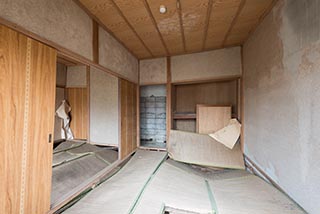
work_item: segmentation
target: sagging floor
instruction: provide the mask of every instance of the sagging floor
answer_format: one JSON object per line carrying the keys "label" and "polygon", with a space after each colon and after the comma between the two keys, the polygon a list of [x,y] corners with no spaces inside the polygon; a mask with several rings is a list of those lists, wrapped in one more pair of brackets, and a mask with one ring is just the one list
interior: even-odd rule
{"label": "sagging floor", "polygon": [[110,213],[116,214],[131,213],[199,213],[240,214],[238,213],[254,214],[258,213],[263,214],[269,214],[288,213],[292,214],[305,213],[304,211],[284,194],[277,189],[260,178],[244,170],[238,170],[216,169],[187,164],[175,161],[168,158],[167,152],[141,150],[137,150],[133,157],[113,176],[95,188],[72,206],[64,211],[65,214],[87,214]]}

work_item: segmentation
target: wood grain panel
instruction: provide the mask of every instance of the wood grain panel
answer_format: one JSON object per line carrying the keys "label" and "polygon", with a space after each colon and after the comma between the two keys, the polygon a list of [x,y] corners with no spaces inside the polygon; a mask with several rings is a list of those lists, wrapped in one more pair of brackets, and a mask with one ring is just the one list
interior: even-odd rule
{"label": "wood grain panel", "polygon": [[120,80],[120,91],[121,96],[120,100],[121,104],[121,135],[120,154],[120,158],[123,159],[129,154],[137,148],[137,102],[136,104],[137,95],[136,91],[138,87],[133,83],[129,82],[125,80]]}
{"label": "wood grain panel", "polygon": [[176,90],[176,98],[175,102],[174,111],[179,113],[184,112],[191,112],[196,113],[196,104],[219,105],[232,105],[232,111],[234,115],[237,115],[237,81],[235,80],[233,81],[224,82],[206,83],[197,84],[179,85],[175,86]]}
{"label": "wood grain panel", "polygon": [[201,105],[197,105],[197,114],[196,129],[197,133],[204,134],[210,134],[215,132],[227,126],[231,118],[231,106],[219,106]]}
{"label": "wood grain panel", "polygon": [[113,0],[118,6],[122,12],[129,22],[133,27],[139,36],[150,50],[155,57],[160,56],[166,55],[165,49],[161,42],[161,38],[160,38],[156,28],[152,22],[152,20],[148,13],[143,1],[137,1],[117,0]]}
{"label": "wood grain panel", "polygon": [[128,49],[132,51],[137,57],[141,57],[143,58],[147,57],[151,57],[147,50],[134,33],[126,22],[121,16],[117,10],[114,6],[111,0],[80,0],[81,3],[107,27],[118,39],[126,45]]}
{"label": "wood grain panel", "polygon": [[23,135],[24,123],[25,88],[26,68],[26,63],[27,37],[24,36],[12,30],[0,25],[0,107],[1,126],[0,133],[0,182],[0,213],[19,213],[20,207],[21,171]]}
{"label": "wood grain panel", "polygon": [[[220,48],[240,45],[244,43],[251,31],[256,28],[258,24],[274,4],[278,0],[267,0],[263,1],[251,0],[190,0],[186,1],[178,0],[132,0],[128,1],[124,0],[78,0],[125,45],[140,59],[182,54],[211,50]],[[166,13],[162,14],[158,11],[161,4],[168,8]]]}
{"label": "wood grain panel", "polygon": [[71,119],[70,126],[73,133],[75,139],[87,139],[88,123],[88,92],[87,88],[68,88],[66,89],[67,95],[67,99],[71,107]]}
{"label": "wood grain panel", "polygon": [[[153,16],[155,19],[160,32],[167,46],[170,55],[175,54],[181,53],[184,51],[183,48],[183,43],[182,38],[179,21],[179,17],[177,11],[176,4],[176,0],[147,0],[148,3]],[[159,5],[166,5],[167,9],[167,13],[163,14],[159,14]]]}
{"label": "wood grain panel", "polygon": [[53,134],[54,127],[55,103],[55,91],[56,69],[56,52],[55,50],[36,41],[29,39],[31,43],[30,68],[30,88],[28,120],[28,128],[26,174],[25,200],[24,213],[46,213],[50,208],[50,203],[52,164],[53,142],[49,143],[49,134]]}
{"label": "wood grain panel", "polygon": [[186,52],[194,52],[199,51],[202,49],[203,41],[202,39],[204,36],[206,24],[206,19],[207,9],[209,4],[209,0],[190,0],[186,1],[180,1],[181,5],[182,19],[185,37],[186,45]]}
{"label": "wood grain panel", "polygon": [[212,6],[212,10],[209,22],[207,38],[205,44],[205,49],[212,49],[221,47],[221,46],[231,24],[239,7],[241,0],[225,0],[223,1],[214,1],[213,5]]}
{"label": "wood grain panel", "polygon": [[264,15],[265,11],[267,11],[272,3],[273,5],[273,0],[258,1],[254,0],[246,0],[246,2],[235,24],[230,32],[230,34],[227,39],[225,45],[227,46],[236,44],[240,44],[246,40],[248,38],[249,34],[253,29],[259,22],[260,20],[261,22],[260,17]]}

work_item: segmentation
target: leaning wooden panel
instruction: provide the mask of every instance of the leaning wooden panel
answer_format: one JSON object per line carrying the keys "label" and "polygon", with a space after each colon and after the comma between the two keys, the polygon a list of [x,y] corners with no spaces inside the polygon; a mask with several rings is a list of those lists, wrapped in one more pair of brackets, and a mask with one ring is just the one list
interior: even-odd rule
{"label": "leaning wooden panel", "polygon": [[231,118],[231,106],[213,106],[201,105],[197,105],[197,119],[196,127],[197,133],[206,134],[210,134],[215,132],[227,126]]}
{"label": "leaning wooden panel", "polygon": [[56,69],[56,51],[34,40],[28,39],[30,44],[30,87],[28,104],[28,132],[27,147],[26,172],[25,185],[26,183],[24,198],[25,203],[24,208],[24,213],[45,213],[50,210],[51,177],[52,175],[53,131],[54,127],[55,103],[55,91]]}
{"label": "leaning wooden panel", "polygon": [[27,37],[24,36],[10,29],[0,25],[0,104],[0,115],[1,119],[0,140],[0,209],[0,213],[19,213],[20,205],[21,173],[22,143],[23,145],[24,116],[25,94],[26,83],[25,85],[26,73],[26,51]]}
{"label": "leaning wooden panel", "polygon": [[171,130],[170,133],[170,143],[168,144],[168,148],[169,156],[173,159],[182,162],[194,164],[224,168],[241,169],[245,169],[244,165],[243,156],[239,144],[235,145],[232,150],[228,148],[222,144],[216,141],[207,135],[181,131]]}
{"label": "leaning wooden panel", "polygon": [[73,133],[75,139],[87,139],[88,112],[87,93],[87,88],[68,88],[66,89],[67,93],[67,99],[71,107],[71,119],[70,126]]}

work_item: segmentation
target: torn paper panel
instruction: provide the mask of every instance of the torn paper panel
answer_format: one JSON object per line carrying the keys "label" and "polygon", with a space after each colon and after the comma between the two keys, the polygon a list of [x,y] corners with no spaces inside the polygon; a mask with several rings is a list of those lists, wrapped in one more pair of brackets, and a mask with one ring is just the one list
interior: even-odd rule
{"label": "torn paper panel", "polygon": [[238,119],[231,119],[228,125],[225,127],[212,134],[209,134],[209,136],[224,145],[230,149],[233,149],[234,146],[238,140],[240,135],[241,129],[241,124],[236,120]]}
{"label": "torn paper panel", "polygon": [[61,128],[61,137],[62,139],[66,139],[70,140],[74,138],[70,126],[70,120],[69,113],[71,112],[71,108],[69,105],[66,101],[67,100],[63,100],[61,104],[56,111],[56,115],[63,120],[63,125]]}

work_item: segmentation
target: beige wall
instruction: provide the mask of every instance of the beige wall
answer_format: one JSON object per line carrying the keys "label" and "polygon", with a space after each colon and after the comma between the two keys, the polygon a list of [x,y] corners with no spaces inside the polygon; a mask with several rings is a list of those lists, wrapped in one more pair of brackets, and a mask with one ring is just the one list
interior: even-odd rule
{"label": "beige wall", "polygon": [[118,84],[118,78],[108,74],[98,69],[92,68],[90,71],[90,139],[91,143],[103,145],[118,145],[119,143],[119,102],[118,95],[119,97]]}
{"label": "beige wall", "polygon": [[314,214],[319,213],[320,205],[320,142],[320,59],[320,1],[316,0],[305,1],[297,0],[281,0],[244,45],[244,130],[245,154],[255,162],[261,168],[282,188],[309,213]]}
{"label": "beige wall", "polygon": [[89,59],[92,59],[92,21],[90,17],[71,0],[22,0],[0,0],[0,17],[16,24],[27,30],[70,50],[83,56]]}
{"label": "beige wall", "polygon": [[176,56],[171,57],[171,66],[172,82],[194,81],[197,80],[211,79],[220,78],[237,75],[241,75],[241,58],[240,47],[235,47],[231,48],[210,51],[199,53],[191,54]]}
{"label": "beige wall", "polygon": [[87,67],[85,66],[68,66],[67,69],[67,84],[66,86],[70,88],[75,87],[86,87],[87,85]]}
{"label": "beige wall", "polygon": [[114,38],[100,26],[99,31],[99,63],[103,66],[121,75],[131,81],[137,83],[138,81],[138,60],[129,52]]}
{"label": "beige wall", "polygon": [[167,81],[167,61],[165,57],[161,58],[141,60],[140,60],[139,64],[140,80],[140,85],[153,84],[165,84]]}

